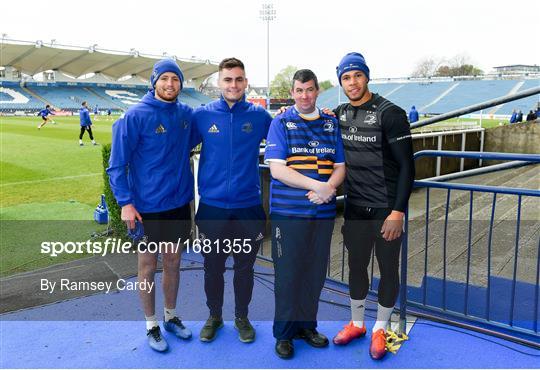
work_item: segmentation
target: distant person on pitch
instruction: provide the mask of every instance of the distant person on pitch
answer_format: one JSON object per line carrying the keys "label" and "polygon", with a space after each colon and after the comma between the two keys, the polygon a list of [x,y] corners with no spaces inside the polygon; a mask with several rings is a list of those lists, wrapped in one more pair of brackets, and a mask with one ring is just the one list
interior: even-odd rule
{"label": "distant person on pitch", "polygon": [[38,129],[41,129],[46,123],[50,122],[54,124],[55,124],[55,121],[51,120],[48,116],[51,115],[55,115],[55,113],[51,110],[51,106],[50,105],[46,105],[45,109],[41,110],[37,115],[41,116],[43,121],[39,126],[38,124]]}
{"label": "distant person on pitch", "polygon": [[519,110],[517,114],[516,121],[516,123],[522,122],[523,120],[523,114],[521,110]]}
{"label": "distant person on pitch", "polygon": [[79,111],[80,125],[79,145],[82,146],[84,145],[82,139],[85,132],[87,130],[93,145],[98,145],[94,139],[91,127],[92,123],[86,101],[83,101],[82,106]]}
{"label": "distant person on pitch", "polygon": [[99,112],[98,106],[97,104],[94,108],[93,115],[94,113],[94,120],[96,121],[98,120]]}
{"label": "distant person on pitch", "polygon": [[509,123],[516,123],[517,119],[517,113],[515,109],[514,109],[512,113],[511,117],[509,121]]}
{"label": "distant person on pitch", "polygon": [[408,116],[409,120],[409,124],[410,122],[411,124],[418,121],[419,119],[419,114],[415,107],[416,106],[412,106]]}

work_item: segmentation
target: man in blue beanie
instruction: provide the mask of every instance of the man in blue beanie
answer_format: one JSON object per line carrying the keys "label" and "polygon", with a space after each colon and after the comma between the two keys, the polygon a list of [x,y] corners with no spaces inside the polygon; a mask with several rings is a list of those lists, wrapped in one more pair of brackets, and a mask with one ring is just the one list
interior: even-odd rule
{"label": "man in blue beanie", "polygon": [[145,241],[159,243],[160,250],[155,250],[145,243],[139,243],[138,254],[138,282],[150,289],[141,289],[139,293],[145,314],[148,343],[152,349],[162,352],[168,349],[167,343],[161,334],[155,311],[154,277],[156,270],[158,253],[162,253],[164,304],[164,328],[182,339],[190,339],[191,331],[184,326],[175,311],[179,284],[180,245],[189,238],[191,230],[191,210],[190,203],[193,198],[193,177],[189,161],[192,144],[192,109],[176,100],[182,88],[184,77],[176,62],[165,58],[154,65],[151,77],[151,88],[138,104],[134,105],[114,123],[108,172],[111,188],[118,203],[122,207],[121,218],[131,230],[144,224]]}
{"label": "man in blue beanie", "polygon": [[350,300],[352,319],[333,339],[335,344],[344,345],[359,337],[365,336],[364,311],[369,286],[368,267],[374,247],[382,277],[378,289],[378,302],[377,319],[372,331],[370,354],[374,359],[381,359],[386,353],[386,330],[397,298],[399,287],[399,258],[405,212],[414,181],[414,164],[410,128],[405,111],[381,96],[370,92],[368,86],[370,71],[362,54],[353,52],[344,56],[337,68],[337,78],[350,102],[339,106],[333,111],[339,119],[346,157],[346,176],[345,185],[346,199],[343,232],[344,243],[348,251]]}
{"label": "man in blue beanie", "polygon": [[[202,145],[198,178],[198,189],[201,197],[196,217],[201,239],[211,240],[210,249],[203,250],[205,290],[210,315],[199,335],[200,341],[209,342],[214,340],[219,329],[223,326],[222,309],[224,297],[224,276],[226,260],[231,253],[234,260],[235,327],[239,334],[239,340],[247,344],[255,340],[255,331],[248,318],[248,307],[251,300],[254,281],[254,265],[257,253],[264,238],[266,216],[261,202],[259,172],[259,151],[261,141],[266,137],[272,118],[264,108],[246,101],[245,93],[248,83],[243,62],[236,58],[226,58],[219,63],[218,85],[221,91],[221,98],[195,110],[194,115],[195,131]],[[240,240],[241,248],[233,244]]]}

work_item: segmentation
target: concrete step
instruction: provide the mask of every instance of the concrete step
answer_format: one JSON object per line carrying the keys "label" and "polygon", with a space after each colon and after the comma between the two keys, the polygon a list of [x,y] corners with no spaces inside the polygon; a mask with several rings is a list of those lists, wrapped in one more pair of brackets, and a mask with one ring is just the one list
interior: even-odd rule
{"label": "concrete step", "polygon": [[[530,173],[524,177],[530,177],[530,174],[540,173],[540,165],[533,166],[532,165],[494,172],[450,181],[450,183],[477,184],[496,186],[525,187],[517,181],[521,179],[520,175]],[[426,188],[416,189],[412,194],[409,203],[409,219],[415,219],[425,217],[426,209]],[[444,216],[446,205],[447,190],[443,189],[430,189],[430,217],[439,217]],[[461,204],[469,204],[468,192],[463,192],[451,191],[451,202],[455,206]]]}
{"label": "concrete step", "polygon": [[[451,277],[457,281],[465,281],[467,273],[469,214],[470,192],[463,192],[466,196],[457,196],[457,201],[451,200],[448,218],[446,259],[447,277]],[[494,275],[502,272],[514,255],[515,237],[518,197],[511,195],[498,195],[495,210],[491,257],[491,274]],[[481,194],[473,196],[473,215],[471,243],[471,267],[469,273],[470,280],[479,286],[487,282],[487,247],[489,234],[489,221],[491,217],[493,194]],[[520,252],[534,257],[526,263],[535,263],[537,256],[538,238],[534,239],[534,235],[540,226],[540,199],[533,197],[523,197],[522,202],[519,246]],[[419,284],[424,273],[425,247],[425,219],[419,218],[410,222],[409,251],[409,269],[414,283]],[[428,252],[428,275],[442,277],[444,267],[443,260],[444,216],[434,217],[430,213]],[[540,181],[540,172],[537,167],[526,170],[516,171],[518,175],[507,181],[502,185],[528,188],[537,188]],[[525,272],[524,280],[533,281],[536,276],[536,268]],[[512,277],[505,273],[504,277]]]}

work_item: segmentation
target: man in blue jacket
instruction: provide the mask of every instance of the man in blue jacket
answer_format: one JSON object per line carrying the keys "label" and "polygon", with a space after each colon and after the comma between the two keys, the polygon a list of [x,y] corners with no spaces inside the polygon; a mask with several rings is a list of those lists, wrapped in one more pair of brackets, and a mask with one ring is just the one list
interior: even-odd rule
{"label": "man in blue jacket", "polygon": [[514,109],[510,118],[509,123],[516,123],[517,119],[517,113],[515,109]]}
{"label": "man in blue jacket", "polygon": [[[182,339],[191,338],[191,331],[184,326],[176,313],[176,304],[179,282],[180,249],[176,242],[182,243],[188,239],[191,231],[191,213],[190,202],[193,198],[193,177],[190,167],[189,156],[191,148],[192,109],[177,100],[183,81],[183,74],[175,61],[165,59],[155,63],[151,77],[151,89],[143,98],[116,121],[113,127],[111,155],[108,170],[111,188],[118,203],[122,208],[121,218],[126,222],[129,229],[135,229],[137,223],[143,223],[145,236],[149,242],[160,243],[163,264],[164,318],[164,328]],[[155,314],[155,291],[151,289],[141,290],[140,295],[146,319],[147,336],[150,347],[157,351],[166,351],[168,346],[161,333]],[[140,243],[138,258],[138,281],[152,287],[157,264],[158,251],[142,248]]]}
{"label": "man in blue jacket", "polygon": [[206,342],[212,341],[223,324],[222,314],[225,264],[227,258],[232,251],[234,262],[235,326],[239,333],[239,339],[246,343],[254,341],[255,332],[248,319],[248,306],[251,300],[253,285],[253,267],[258,249],[263,240],[266,216],[261,203],[258,160],[260,142],[266,137],[272,118],[263,108],[245,101],[245,90],[248,84],[243,63],[235,58],[226,58],[219,65],[219,84],[222,94],[220,99],[195,110],[194,115],[194,123],[202,145],[198,182],[199,193],[201,197],[196,219],[201,239],[211,240],[210,250],[203,250],[205,278],[205,289],[210,316],[200,333],[200,340]]}
{"label": "man in blue jacket", "polygon": [[91,127],[92,123],[90,116],[89,110],[87,106],[87,102],[83,100],[82,104],[82,108],[79,109],[80,126],[79,145],[82,146],[84,145],[82,139],[86,130],[88,133],[93,145],[98,145],[94,139]]}
{"label": "man in blue jacket", "polygon": [[418,121],[419,119],[419,114],[415,107],[416,106],[412,106],[410,111],[408,115],[409,121],[410,125],[411,124]]}

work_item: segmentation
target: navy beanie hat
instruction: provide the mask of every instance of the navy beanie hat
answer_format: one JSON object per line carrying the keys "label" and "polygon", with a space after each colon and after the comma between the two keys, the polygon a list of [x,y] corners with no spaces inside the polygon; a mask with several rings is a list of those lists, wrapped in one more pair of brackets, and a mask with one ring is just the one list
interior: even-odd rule
{"label": "navy beanie hat", "polygon": [[336,69],[338,80],[341,86],[341,76],[345,73],[350,71],[357,70],[362,71],[366,76],[369,82],[370,77],[369,74],[369,69],[362,54],[356,52],[352,52],[345,55],[340,62]]}
{"label": "navy beanie hat", "polygon": [[153,89],[157,81],[162,74],[167,72],[171,72],[176,74],[180,80],[181,87],[183,87],[184,78],[183,74],[175,60],[169,59],[162,59],[154,64],[153,70],[150,79],[151,85]]}

